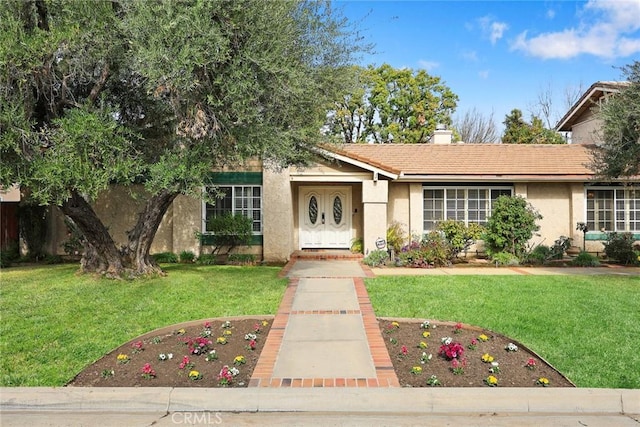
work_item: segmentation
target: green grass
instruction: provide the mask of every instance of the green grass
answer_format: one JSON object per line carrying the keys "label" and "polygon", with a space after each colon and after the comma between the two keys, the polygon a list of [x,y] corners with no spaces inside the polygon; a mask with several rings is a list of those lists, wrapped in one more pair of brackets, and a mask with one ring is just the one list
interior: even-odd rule
{"label": "green grass", "polygon": [[383,277],[365,280],[376,315],[386,317],[403,317],[457,321],[490,329],[520,342],[539,354],[580,387],[627,388],[640,388],[640,278],[608,275],[606,276],[437,276]]}
{"label": "green grass", "polygon": [[262,315],[275,314],[288,281],[277,277],[280,267],[250,267],[171,265],[164,266],[169,276],[130,281],[115,281],[76,274],[77,265],[59,265],[38,267],[2,269],[0,276],[0,386],[62,386],[86,366],[121,344],[154,329],[190,320],[238,315]]}

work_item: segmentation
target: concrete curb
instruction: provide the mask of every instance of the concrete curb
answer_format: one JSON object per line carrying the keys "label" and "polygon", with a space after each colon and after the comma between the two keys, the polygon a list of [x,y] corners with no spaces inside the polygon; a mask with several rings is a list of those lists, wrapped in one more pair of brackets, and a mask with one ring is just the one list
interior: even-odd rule
{"label": "concrete curb", "polygon": [[239,412],[308,412],[341,413],[467,414],[519,413],[552,414],[617,414],[640,415],[640,390],[614,389],[524,388],[405,388],[394,389],[358,388],[320,388],[302,389],[262,388],[234,389],[156,388],[37,388],[0,388],[0,411],[34,413],[40,412],[101,413]]}

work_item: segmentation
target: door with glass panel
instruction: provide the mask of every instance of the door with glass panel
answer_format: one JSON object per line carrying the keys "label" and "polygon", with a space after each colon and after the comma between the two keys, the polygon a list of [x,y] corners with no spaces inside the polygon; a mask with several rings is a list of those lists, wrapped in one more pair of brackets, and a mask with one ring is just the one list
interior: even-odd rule
{"label": "door with glass panel", "polygon": [[300,226],[299,240],[301,249],[310,248],[349,248],[351,240],[351,217],[350,213],[351,193],[351,187],[301,187],[299,200]]}

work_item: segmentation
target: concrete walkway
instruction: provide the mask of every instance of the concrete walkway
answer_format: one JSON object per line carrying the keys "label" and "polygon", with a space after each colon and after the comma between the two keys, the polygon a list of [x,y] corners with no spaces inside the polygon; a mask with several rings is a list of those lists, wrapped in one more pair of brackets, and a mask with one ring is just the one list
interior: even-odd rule
{"label": "concrete walkway", "polygon": [[[364,277],[373,275],[371,270],[355,261],[321,261],[297,260],[283,269],[290,281],[248,388],[244,389],[154,388],[0,388],[0,426],[148,426],[199,425],[382,426],[445,425],[476,426],[640,426],[640,390],[585,389],[479,388],[403,388],[399,387],[364,285]],[[392,269],[397,274],[460,274],[487,274],[495,269],[481,268],[482,273],[467,269],[440,269],[436,270]],[[575,269],[529,270],[512,268],[495,270],[512,274],[585,274]],[[625,269],[607,273],[640,275],[640,271]]]}

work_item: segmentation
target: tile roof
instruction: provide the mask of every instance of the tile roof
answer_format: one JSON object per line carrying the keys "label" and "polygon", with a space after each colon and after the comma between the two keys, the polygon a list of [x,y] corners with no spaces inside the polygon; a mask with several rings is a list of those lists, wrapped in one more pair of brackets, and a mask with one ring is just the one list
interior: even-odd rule
{"label": "tile roof", "polygon": [[402,178],[409,178],[413,175],[453,178],[467,177],[471,179],[480,177],[536,179],[588,179],[594,175],[587,165],[591,160],[589,147],[584,145],[522,145],[500,144],[448,144],[444,145],[424,144],[347,144],[329,149],[336,153],[398,175]]}

